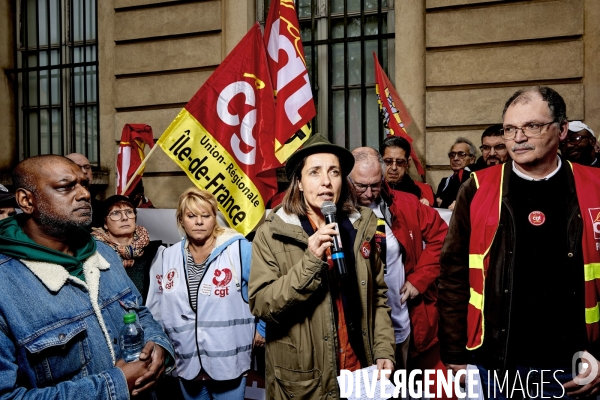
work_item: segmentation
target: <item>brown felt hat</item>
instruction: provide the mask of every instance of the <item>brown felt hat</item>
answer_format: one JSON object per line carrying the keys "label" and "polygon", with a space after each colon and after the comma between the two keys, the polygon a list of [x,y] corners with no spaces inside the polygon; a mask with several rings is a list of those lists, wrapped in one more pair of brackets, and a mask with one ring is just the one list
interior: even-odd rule
{"label": "brown felt hat", "polygon": [[330,153],[336,155],[339,159],[343,177],[347,177],[352,170],[355,162],[354,157],[350,151],[343,147],[331,143],[319,133],[312,135],[304,144],[304,145],[290,156],[286,163],[285,169],[288,180],[291,180],[293,174],[298,164],[306,157],[313,154],[322,153]]}

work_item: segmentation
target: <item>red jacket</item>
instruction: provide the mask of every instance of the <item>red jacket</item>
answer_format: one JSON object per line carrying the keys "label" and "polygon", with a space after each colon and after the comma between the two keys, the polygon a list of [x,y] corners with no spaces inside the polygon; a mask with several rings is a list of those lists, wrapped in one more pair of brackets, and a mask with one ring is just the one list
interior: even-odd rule
{"label": "red jacket", "polygon": [[421,189],[421,199],[426,199],[429,201],[429,205],[432,207],[435,207],[433,190],[432,188],[429,184],[416,181],[413,182]]}
{"label": "red jacket", "polygon": [[421,294],[408,302],[412,339],[411,354],[420,353],[428,349],[437,343],[437,331],[438,315],[436,306],[437,296],[436,282],[440,271],[440,260],[441,248],[449,227],[434,208],[423,205],[414,195],[390,189],[385,181],[382,193],[382,198],[389,207],[392,219],[391,227],[395,236],[405,249],[406,255],[404,262],[406,278]]}

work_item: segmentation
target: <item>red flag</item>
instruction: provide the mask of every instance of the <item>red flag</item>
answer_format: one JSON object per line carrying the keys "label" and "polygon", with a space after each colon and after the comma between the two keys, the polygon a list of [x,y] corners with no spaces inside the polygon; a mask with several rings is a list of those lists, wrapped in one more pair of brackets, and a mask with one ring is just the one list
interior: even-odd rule
{"label": "red flag", "polygon": [[244,234],[249,233],[260,220],[264,212],[266,202],[277,190],[275,168],[280,165],[274,154],[274,102],[266,56],[259,25],[255,24],[192,98],[162,135],[157,143],[173,161],[177,163],[197,186],[207,190],[215,195],[219,208],[233,228]]}
{"label": "red flag", "polygon": [[424,175],[425,172],[412,145],[413,140],[407,133],[406,128],[412,121],[408,112],[392,84],[382,68],[374,51],[373,52],[375,67],[376,90],[379,106],[383,119],[384,129],[387,135],[397,135],[406,139],[411,145],[411,153],[410,155],[414,162],[416,168],[419,175]]}
{"label": "red flag", "polygon": [[128,195],[136,186],[143,174],[143,168],[138,174],[128,189],[126,193],[121,193],[145,157],[144,148],[146,144],[153,149],[154,144],[152,128],[148,125],[142,124],[126,124],[122,131],[117,160],[117,185],[116,194]]}
{"label": "red flag", "polygon": [[276,102],[275,153],[282,164],[296,149],[300,147],[310,134],[310,127],[306,126],[316,114],[311,88],[309,80],[296,11],[293,0],[272,0],[265,26],[264,38],[272,83],[275,90]]}

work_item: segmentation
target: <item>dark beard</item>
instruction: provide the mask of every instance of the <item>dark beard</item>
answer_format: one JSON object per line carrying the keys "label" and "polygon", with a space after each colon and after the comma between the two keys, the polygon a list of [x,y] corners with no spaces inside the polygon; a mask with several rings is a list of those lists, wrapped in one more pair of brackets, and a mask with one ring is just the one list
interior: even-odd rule
{"label": "dark beard", "polygon": [[39,217],[39,225],[42,230],[52,237],[65,237],[70,233],[78,229],[87,227],[92,221],[92,213],[91,209],[86,219],[83,219],[79,221],[68,219],[64,219],[46,211],[43,207],[38,207]]}

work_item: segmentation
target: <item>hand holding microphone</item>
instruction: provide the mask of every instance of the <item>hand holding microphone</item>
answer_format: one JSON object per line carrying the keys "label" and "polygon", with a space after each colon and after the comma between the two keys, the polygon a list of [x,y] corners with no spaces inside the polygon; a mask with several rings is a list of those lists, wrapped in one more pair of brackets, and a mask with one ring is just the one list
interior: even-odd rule
{"label": "hand holding microphone", "polygon": [[323,260],[327,250],[327,248],[332,247],[332,236],[336,235],[335,224],[327,224],[316,231],[313,235],[309,237],[308,244],[308,250],[314,255],[318,258]]}
{"label": "hand holding microphone", "polygon": [[344,278],[347,274],[347,271],[341,239],[337,228],[336,209],[336,205],[330,201],[324,201],[321,206],[321,211],[325,218],[326,223],[330,224],[334,223],[336,228],[335,233],[332,237],[332,245],[331,247],[332,259],[340,276]]}

